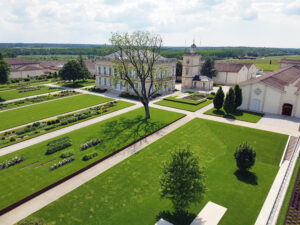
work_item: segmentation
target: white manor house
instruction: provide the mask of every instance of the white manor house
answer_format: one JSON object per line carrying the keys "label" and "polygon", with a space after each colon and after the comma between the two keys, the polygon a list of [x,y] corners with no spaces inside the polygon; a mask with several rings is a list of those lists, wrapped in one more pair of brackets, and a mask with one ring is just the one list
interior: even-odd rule
{"label": "white manor house", "polygon": [[[121,79],[116,83],[113,76],[114,72],[114,59],[117,53],[113,53],[106,56],[100,56],[95,58],[96,76],[96,88],[111,90],[119,93],[126,92],[131,94],[135,94],[132,88],[128,85],[124,85],[125,83]],[[164,80],[162,87],[159,87],[158,94],[164,94],[171,93],[175,88],[176,72],[176,68],[177,58],[167,58],[160,56],[156,63],[155,67],[158,72],[158,78],[163,78]],[[150,86],[150,80],[146,82],[146,88]],[[136,82],[136,88],[138,89],[141,84]],[[135,74],[134,70],[130,71],[131,75]]]}

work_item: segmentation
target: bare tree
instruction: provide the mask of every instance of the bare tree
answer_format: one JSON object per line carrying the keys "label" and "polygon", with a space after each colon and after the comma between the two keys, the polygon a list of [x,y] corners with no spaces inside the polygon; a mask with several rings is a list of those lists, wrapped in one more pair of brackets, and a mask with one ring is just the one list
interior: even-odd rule
{"label": "bare tree", "polygon": [[162,87],[167,85],[168,75],[168,71],[159,64],[162,58],[159,54],[161,50],[162,42],[162,38],[158,35],[151,34],[148,32],[143,32],[139,31],[131,34],[125,33],[113,33],[110,42],[116,49],[114,60],[114,67],[115,67],[113,75],[115,83],[123,82],[125,87],[130,86],[145,108],[146,119],[150,119],[149,101]]}

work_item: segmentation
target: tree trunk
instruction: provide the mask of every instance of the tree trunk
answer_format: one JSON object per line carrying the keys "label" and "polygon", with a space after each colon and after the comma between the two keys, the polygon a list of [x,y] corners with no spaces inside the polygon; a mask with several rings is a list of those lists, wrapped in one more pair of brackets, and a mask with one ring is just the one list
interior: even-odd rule
{"label": "tree trunk", "polygon": [[148,101],[147,101],[142,101],[143,106],[144,104],[145,113],[145,117],[146,119],[150,119],[149,103]]}

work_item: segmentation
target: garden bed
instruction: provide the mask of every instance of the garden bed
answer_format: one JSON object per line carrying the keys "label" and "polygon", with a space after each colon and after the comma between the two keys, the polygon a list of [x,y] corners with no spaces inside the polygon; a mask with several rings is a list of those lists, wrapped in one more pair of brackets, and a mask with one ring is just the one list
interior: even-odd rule
{"label": "garden bed", "polygon": [[100,106],[93,107],[89,109],[80,111],[75,113],[71,113],[63,116],[60,116],[54,119],[34,123],[31,125],[26,126],[13,130],[6,132],[0,133],[0,148],[2,148],[22,141],[27,140],[40,135],[65,127],[73,125],[80,122],[110,113],[133,105],[134,104],[126,102],[120,101],[113,101]]}
{"label": "garden bed", "polygon": [[22,100],[10,102],[8,103],[0,103],[0,111],[10,109],[35,103],[40,103],[46,101],[57,99],[68,96],[79,94],[79,92],[76,92],[72,90],[67,90],[57,93],[39,96],[31,98],[27,98]]}
{"label": "garden bed", "polygon": [[[192,105],[196,106],[204,102],[205,101],[206,101],[205,97],[202,97],[201,100],[196,100],[198,101],[194,100],[181,98],[177,98],[176,96],[171,96],[169,97],[163,98],[163,100],[175,102],[179,103]],[[186,96],[188,97],[184,97],[187,98],[191,96]]]}
{"label": "garden bed", "polygon": [[204,99],[201,103],[196,105],[190,104],[179,102],[172,101],[168,100],[163,100],[153,103],[159,105],[173,108],[180,109],[188,111],[192,111],[193,112],[198,110],[212,103],[212,102],[213,101]]}
{"label": "garden bed", "polygon": [[79,94],[81,95],[73,96],[68,98],[64,98],[53,101],[40,103],[41,104],[35,104],[30,106],[24,107],[2,112],[0,112],[0,130],[3,130],[43,119],[51,117],[70,112],[84,108],[89,107],[113,100],[105,97],[86,94]]}
{"label": "garden bed", "polygon": [[204,114],[221,117],[230,119],[234,119],[249,122],[256,123],[262,118],[264,114],[260,113],[251,112],[247,111],[238,110],[235,112],[231,114],[227,115],[225,111],[224,111],[222,107],[219,111],[217,109],[213,108],[204,113]]}

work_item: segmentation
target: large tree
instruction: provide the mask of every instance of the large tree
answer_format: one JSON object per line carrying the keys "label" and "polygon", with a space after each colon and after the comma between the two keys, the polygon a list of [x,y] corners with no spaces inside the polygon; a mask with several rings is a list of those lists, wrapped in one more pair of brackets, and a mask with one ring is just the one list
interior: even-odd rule
{"label": "large tree", "polygon": [[78,58],[78,62],[81,67],[81,71],[82,75],[81,75],[83,78],[84,79],[88,78],[90,75],[90,73],[85,63],[81,54],[80,54]]}
{"label": "large tree", "polygon": [[59,76],[60,76],[62,80],[67,80],[75,82],[77,80],[83,79],[84,78],[84,74],[82,72],[82,68],[78,61],[74,60],[71,60],[67,62],[59,72]]}
{"label": "large tree", "polygon": [[230,114],[234,112],[235,110],[235,96],[233,88],[230,88],[228,93],[226,95],[224,103],[223,108],[227,114]]}
{"label": "large tree", "polygon": [[238,84],[237,83],[234,87],[235,99],[235,111],[240,105],[241,107],[242,101],[242,90]]}
{"label": "large tree", "polygon": [[131,34],[125,33],[122,34],[118,33],[113,33],[110,41],[116,50],[114,61],[114,65],[115,69],[113,75],[115,83],[123,82],[125,86],[130,86],[145,108],[145,115],[146,119],[150,118],[149,101],[163,86],[167,85],[167,79],[171,79],[169,74],[167,72],[166,68],[158,67],[157,63],[160,57],[160,53],[162,44],[162,38],[158,35],[151,34],[148,32],[135,32]]}
{"label": "large tree", "polygon": [[222,108],[224,101],[224,93],[222,89],[222,86],[220,86],[213,100],[214,108],[217,108],[215,109],[220,110]]}
{"label": "large tree", "polygon": [[8,82],[8,78],[10,71],[10,66],[5,60],[1,52],[0,54],[0,84],[3,84]]}
{"label": "large tree", "polygon": [[214,67],[214,60],[210,58],[207,58],[201,68],[201,72],[200,70],[201,75],[204,75],[211,78],[217,76],[218,72]]}
{"label": "large tree", "polygon": [[189,149],[181,149],[172,154],[172,160],[165,164],[163,171],[163,175],[160,182],[161,188],[161,197],[164,198],[169,199],[172,201],[175,212],[181,212],[186,211],[191,203],[199,202],[202,198],[206,190],[205,183],[205,178],[204,174],[203,169],[199,167],[197,158],[193,155]]}

